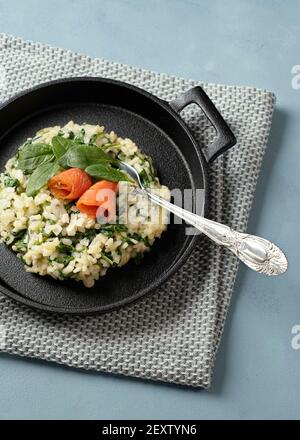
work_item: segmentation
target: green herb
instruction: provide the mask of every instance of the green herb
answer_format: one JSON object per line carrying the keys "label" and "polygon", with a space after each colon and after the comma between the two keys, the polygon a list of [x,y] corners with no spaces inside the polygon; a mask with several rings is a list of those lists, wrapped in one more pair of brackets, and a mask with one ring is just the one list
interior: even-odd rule
{"label": "green herb", "polygon": [[107,262],[108,264],[113,265],[114,263],[112,257],[110,253],[102,253],[101,256],[101,258]]}
{"label": "green herb", "polygon": [[56,247],[56,249],[57,251],[64,254],[69,255],[75,250],[74,247],[74,246],[61,243]]}
{"label": "green herb", "polygon": [[27,249],[27,244],[23,241],[25,240],[19,240],[17,241],[13,244],[17,251],[17,252],[22,253],[26,253]]}
{"label": "green herb", "polygon": [[125,242],[131,245],[132,245],[136,244],[138,240],[136,242],[136,239],[134,239],[131,237],[127,237],[125,240]]}
{"label": "green herb", "polygon": [[104,224],[106,225],[101,225],[101,227],[100,232],[105,234],[108,235],[115,233],[122,232],[127,232],[128,230],[127,226],[126,226],[122,224]]}
{"label": "green herb", "polygon": [[144,164],[146,160],[144,155],[139,152],[134,153],[137,155],[135,156],[138,156],[141,161],[142,164]]}
{"label": "green herb", "polygon": [[65,256],[60,256],[54,259],[54,261],[60,264],[64,264],[62,265],[67,266],[74,258],[73,256],[67,255]]}
{"label": "green herb", "polygon": [[74,237],[70,237],[72,240],[73,245],[75,245],[81,241],[81,240],[86,238],[91,242],[95,237],[97,233],[95,229],[86,229],[86,231],[84,232],[76,232],[75,236]]}
{"label": "green herb", "polygon": [[147,173],[145,169],[143,169],[142,172],[139,173],[141,179],[143,184],[146,186],[149,186],[150,182],[151,184],[152,178],[151,180]]}
{"label": "green herb", "polygon": [[23,240],[24,239],[27,232],[27,230],[25,229],[23,229],[17,232],[12,232],[12,234],[14,237],[12,244],[13,244],[17,241],[19,240]]}
{"label": "green herb", "polygon": [[28,264],[23,257],[24,256],[20,256],[20,259],[24,265],[28,267],[32,267],[32,263],[30,263]]}
{"label": "green herb", "polygon": [[28,182],[26,190],[26,194],[29,196],[34,196],[48,181],[52,177],[59,171],[60,167],[56,162],[47,162],[38,166],[31,176]]}
{"label": "green herb", "polygon": [[141,236],[141,235],[134,233],[132,234],[130,234],[130,238],[135,240],[139,242],[142,242],[146,244],[149,244],[148,239]]}
{"label": "green herb", "polygon": [[113,143],[109,141],[110,142],[108,142],[103,145],[102,144],[102,148],[106,149],[111,148],[118,147],[121,145],[118,143]]}
{"label": "green herb", "polygon": [[68,138],[70,139],[74,139],[75,135],[73,131],[69,131],[68,134]]}
{"label": "green herb", "polygon": [[107,163],[113,162],[115,160],[110,156],[108,155],[99,148],[95,146],[91,145],[84,145],[78,144],[77,146],[75,145],[67,150],[67,152],[63,155],[59,161],[59,164],[64,168],[70,167],[74,167],[84,169],[93,164],[102,162]]}
{"label": "green herb", "polygon": [[20,150],[18,156],[18,167],[25,173],[32,173],[39,166],[46,163],[53,161],[55,157],[54,157],[53,153],[52,146],[46,144],[40,143],[36,143],[34,144],[29,144],[25,147]]}
{"label": "green herb", "polygon": [[64,275],[63,270],[59,270],[57,271],[60,277],[60,279],[65,279],[72,278],[72,272],[68,273],[69,274],[65,274]]}
{"label": "green herb", "polygon": [[80,142],[80,143],[84,143],[85,130],[82,128],[79,132],[75,137],[74,140]]}
{"label": "green herb", "polygon": [[123,153],[119,153],[117,156],[118,159],[122,161],[125,161],[126,159],[126,155]]}
{"label": "green herb", "polygon": [[132,233],[131,235],[130,233],[130,238],[131,238],[137,241],[143,241],[143,237],[140,235],[136,233]]}
{"label": "green herb", "polygon": [[44,219],[51,225],[55,225],[57,223],[56,220],[48,219]]}
{"label": "green herb", "polygon": [[46,239],[51,238],[55,238],[56,236],[52,230],[51,232],[47,233],[44,232],[42,233],[43,237],[48,238]]}
{"label": "green herb", "polygon": [[20,183],[18,179],[10,177],[11,176],[5,175],[4,178],[3,182],[5,187],[15,187],[15,188],[19,187]]}
{"label": "green herb", "polygon": [[96,133],[90,137],[89,144],[97,144],[97,140],[103,138],[105,135],[105,133],[101,132],[103,133]]}
{"label": "green herb", "polygon": [[[150,243],[149,242],[148,237],[143,237],[140,235],[136,233],[132,233],[127,237],[125,241],[130,244],[137,244],[134,242],[140,242],[144,243],[147,247],[150,247]],[[132,241],[133,240],[135,241]]]}
{"label": "green herb", "polygon": [[12,234],[14,237],[14,239],[19,239],[25,235],[26,231],[26,229],[22,229],[22,230],[16,232],[12,232]]}
{"label": "green herb", "polygon": [[97,138],[97,134],[95,134],[91,136],[89,142],[89,144],[95,144],[95,142]]}
{"label": "green herb", "polygon": [[52,146],[55,157],[57,159],[61,158],[66,152],[73,144],[73,142],[71,139],[67,139],[59,135],[58,135],[52,138]]}
{"label": "green herb", "polygon": [[154,167],[152,158],[151,158],[147,156],[147,158],[149,165],[152,179],[155,180],[155,175],[156,173]]}
{"label": "green herb", "polygon": [[127,234],[127,235],[125,239],[125,243],[126,242],[130,244],[136,244],[137,242],[141,242],[143,241],[142,236],[136,233]]}
{"label": "green herb", "polygon": [[9,245],[11,246],[15,246],[18,252],[23,253],[25,253],[27,250],[27,245],[25,242],[25,241],[27,234],[27,230],[21,230],[17,232],[13,232],[12,234],[14,237],[13,242]]}
{"label": "green herb", "polygon": [[105,180],[116,182],[123,181],[131,181],[127,175],[121,171],[111,167],[109,164],[98,163],[98,164],[91,165],[86,168],[85,171],[90,175],[98,180],[104,179]]}

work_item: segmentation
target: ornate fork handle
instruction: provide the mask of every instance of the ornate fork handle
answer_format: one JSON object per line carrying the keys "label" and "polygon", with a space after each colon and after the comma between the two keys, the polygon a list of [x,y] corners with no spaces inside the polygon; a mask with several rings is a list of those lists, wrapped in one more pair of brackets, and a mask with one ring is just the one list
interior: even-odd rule
{"label": "ornate fork handle", "polygon": [[151,201],[176,215],[206,235],[216,243],[225,247],[232,251],[237,257],[253,270],[268,275],[278,275],[283,273],[287,270],[288,262],[283,252],[273,243],[260,237],[238,232],[227,226],[205,218],[185,210],[163,199],[146,189],[137,189],[138,192],[147,196]]}

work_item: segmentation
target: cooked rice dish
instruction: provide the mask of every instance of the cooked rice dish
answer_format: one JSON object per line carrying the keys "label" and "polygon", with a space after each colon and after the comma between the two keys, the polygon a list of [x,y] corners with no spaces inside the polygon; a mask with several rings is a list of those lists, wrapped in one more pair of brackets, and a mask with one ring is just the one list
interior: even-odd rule
{"label": "cooked rice dish", "polygon": [[[83,282],[86,287],[90,287],[113,266],[122,266],[132,259],[138,262],[165,230],[168,222],[167,213],[159,207],[154,205],[135,191],[135,187],[128,177],[114,166],[115,160],[121,160],[133,166],[138,172],[145,185],[166,200],[170,199],[169,188],[161,185],[153,167],[151,159],[144,154],[132,140],[120,138],[114,132],[106,133],[103,126],[85,124],[79,125],[71,121],[67,125],[45,128],[36,133],[35,137],[26,140],[14,157],[7,162],[5,170],[0,176],[0,240],[14,251],[24,264],[26,271],[44,276],[49,275],[58,280],[72,279]],[[94,196],[93,189],[101,186],[114,188],[116,205],[114,222],[106,223],[105,218],[110,205]],[[100,220],[95,212],[102,202],[104,208]]]}

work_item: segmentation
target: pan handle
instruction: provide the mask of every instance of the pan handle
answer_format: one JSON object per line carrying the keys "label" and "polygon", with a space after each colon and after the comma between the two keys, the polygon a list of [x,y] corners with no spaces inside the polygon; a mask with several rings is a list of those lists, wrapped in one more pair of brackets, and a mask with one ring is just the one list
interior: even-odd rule
{"label": "pan handle", "polygon": [[205,157],[208,162],[215,160],[221,154],[236,144],[236,138],[227,124],[213,103],[205,92],[200,86],[196,86],[169,103],[169,104],[176,112],[180,112],[182,110],[188,105],[194,103],[200,107],[215,129],[217,133],[217,136],[213,143],[202,150]]}

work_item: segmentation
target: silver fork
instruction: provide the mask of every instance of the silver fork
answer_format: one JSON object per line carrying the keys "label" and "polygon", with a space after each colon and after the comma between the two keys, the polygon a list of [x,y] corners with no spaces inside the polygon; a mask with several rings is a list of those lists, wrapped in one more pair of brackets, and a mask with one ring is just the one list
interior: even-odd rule
{"label": "silver fork", "polygon": [[125,172],[137,183],[138,187],[136,190],[139,194],[143,195],[149,199],[154,203],[172,213],[197,229],[208,237],[217,244],[226,247],[232,252],[244,263],[253,270],[266,275],[279,275],[283,273],[287,270],[288,264],[287,258],[281,250],[273,243],[263,238],[253,235],[238,232],[225,225],[205,218],[188,211],[165,200],[154,194],[144,186],[137,171],[133,167],[120,160],[118,167]]}

